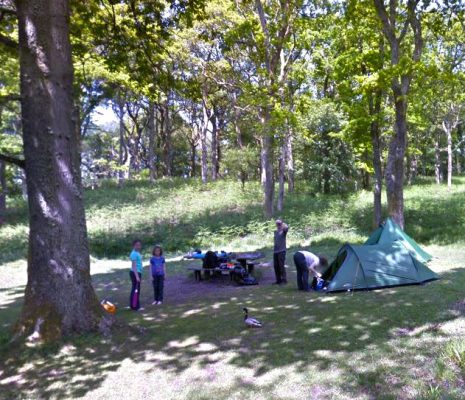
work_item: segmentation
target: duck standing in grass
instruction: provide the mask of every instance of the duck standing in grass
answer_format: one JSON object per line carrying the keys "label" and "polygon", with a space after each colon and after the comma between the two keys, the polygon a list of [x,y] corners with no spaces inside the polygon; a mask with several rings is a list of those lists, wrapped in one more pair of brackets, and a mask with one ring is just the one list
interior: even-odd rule
{"label": "duck standing in grass", "polygon": [[244,314],[244,322],[247,327],[260,328],[262,327],[262,323],[258,320],[254,318],[249,316],[247,308],[243,308]]}

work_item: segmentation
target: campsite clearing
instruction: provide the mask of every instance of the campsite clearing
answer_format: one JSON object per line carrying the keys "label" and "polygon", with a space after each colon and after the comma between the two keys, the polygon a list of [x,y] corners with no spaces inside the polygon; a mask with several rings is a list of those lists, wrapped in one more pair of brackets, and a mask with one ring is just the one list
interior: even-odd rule
{"label": "campsite clearing", "polygon": [[[92,260],[93,282],[100,297],[108,297],[118,305],[118,316],[122,322],[110,338],[76,336],[44,348],[10,347],[8,333],[20,310],[26,275],[23,261],[7,251],[1,254],[10,258],[10,262],[3,260],[0,294],[0,398],[59,398],[80,397],[92,399],[147,398],[156,394],[158,399],[343,399],[463,399],[465,394],[460,367],[465,329],[465,269],[464,221],[456,216],[465,215],[465,182],[459,182],[451,194],[445,188],[432,185],[413,186],[407,190],[409,216],[407,232],[435,257],[429,265],[442,279],[423,286],[416,285],[364,292],[307,295],[296,291],[292,266],[290,284],[284,287],[270,286],[272,276],[262,276],[258,287],[241,287],[194,282],[193,276],[186,275],[185,266],[173,252],[167,254],[168,268],[166,302],[161,308],[147,307],[141,314],[125,310],[128,294],[127,262],[123,260]],[[342,200],[335,196],[316,198],[299,192],[284,217],[295,227],[290,233],[289,265],[292,252],[304,245],[324,254],[335,255],[345,241],[363,243],[370,232],[369,193]],[[184,205],[201,202],[209,212],[226,218],[208,218],[203,223],[202,232],[210,231],[218,249],[227,249],[225,244],[246,250],[261,249],[270,260],[271,235],[266,229],[231,239],[228,229],[253,220],[256,227],[268,225],[253,212],[254,187],[242,194],[240,208],[227,199],[221,208],[214,208],[206,199],[229,189],[223,185],[208,185],[208,196],[202,188],[176,183],[179,193],[177,223],[181,225],[194,216],[186,213]],[[99,240],[97,249],[110,248],[117,243],[123,255],[124,245],[116,241],[121,231],[98,230],[97,217],[109,217],[104,221],[115,226],[118,218],[127,238],[131,237],[132,227],[123,223],[134,213],[136,192],[129,188],[122,190],[119,200],[112,188],[88,193],[88,206],[91,240]],[[158,208],[160,214],[165,213],[158,194],[153,196],[147,187],[143,206],[149,211],[142,216],[150,223],[150,210]],[[265,324],[260,331],[244,329],[242,309],[244,305]],[[147,306],[152,294],[149,280],[144,280],[141,299]],[[184,240],[183,231],[173,222],[170,229],[174,239]],[[19,224],[1,228],[0,236],[13,235]],[[135,379],[141,382],[135,390],[130,386]]]}

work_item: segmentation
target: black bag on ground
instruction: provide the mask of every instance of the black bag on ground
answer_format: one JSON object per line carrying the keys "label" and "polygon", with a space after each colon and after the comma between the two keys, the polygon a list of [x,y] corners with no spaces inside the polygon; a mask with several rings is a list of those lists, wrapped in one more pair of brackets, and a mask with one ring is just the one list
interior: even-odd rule
{"label": "black bag on ground", "polygon": [[256,285],[259,283],[258,282],[255,277],[251,276],[250,275],[247,270],[247,269],[240,265],[236,265],[234,268],[233,273],[233,277],[235,282],[240,285]]}

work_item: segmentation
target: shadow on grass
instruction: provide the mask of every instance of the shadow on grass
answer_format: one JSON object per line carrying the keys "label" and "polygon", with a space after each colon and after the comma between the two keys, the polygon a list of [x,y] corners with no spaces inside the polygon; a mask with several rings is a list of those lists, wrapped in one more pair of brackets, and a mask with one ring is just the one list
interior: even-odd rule
{"label": "shadow on grass", "polygon": [[[406,383],[402,377],[410,376],[427,367],[425,363],[437,350],[434,339],[448,336],[437,327],[458,318],[458,314],[451,311],[451,306],[462,297],[465,280],[465,270],[457,269],[444,274],[442,280],[425,286],[414,286],[350,294],[325,295],[316,293],[304,294],[296,291],[292,284],[285,287],[263,286],[252,288],[236,287],[208,294],[199,292],[199,296],[178,304],[166,304],[161,308],[150,308],[138,314],[121,308],[118,315],[123,324],[116,328],[112,337],[105,339],[98,336],[76,336],[54,346],[38,348],[9,348],[5,334],[1,338],[0,384],[5,398],[65,398],[82,396],[100,387],[111,373],[118,370],[120,380],[130,373],[123,366],[130,361],[132,368],[143,362],[146,376],[163,370],[168,374],[189,374],[194,365],[202,371],[202,377],[193,374],[188,383],[192,389],[206,381],[215,381],[216,369],[231,368],[248,374],[234,377],[235,381],[218,399],[225,398],[233,390],[247,390],[248,398],[280,385],[290,372],[306,377],[315,369],[324,377],[320,385],[310,380],[305,389],[320,393],[322,398],[330,398],[332,392],[325,385],[331,384],[347,395],[357,396],[366,395],[370,398],[398,398]],[[101,295],[104,286],[119,288],[113,296],[121,304],[126,304],[127,288],[126,270],[93,276]],[[249,330],[244,327],[241,308],[248,306],[254,315],[265,323],[263,329]],[[0,308],[0,320],[13,310],[18,313],[20,300]],[[275,373],[272,383],[262,385],[261,380],[268,373]],[[214,388],[210,394],[200,398],[212,398]],[[131,385],[129,376],[125,384]]]}

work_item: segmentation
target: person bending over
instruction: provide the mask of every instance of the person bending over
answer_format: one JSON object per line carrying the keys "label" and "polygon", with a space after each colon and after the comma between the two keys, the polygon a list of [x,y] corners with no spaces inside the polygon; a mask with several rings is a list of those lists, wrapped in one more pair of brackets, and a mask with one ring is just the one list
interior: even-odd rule
{"label": "person bending over", "polygon": [[276,221],[276,225],[277,229],[274,233],[274,268],[276,280],[275,284],[286,284],[287,282],[285,267],[286,251],[287,251],[286,240],[287,235],[289,228],[283,221],[278,219]]}
{"label": "person bending over", "polygon": [[317,278],[321,278],[322,273],[317,270],[328,266],[328,262],[325,257],[319,256],[308,251],[301,250],[294,253],[294,262],[296,267],[297,273],[297,285],[299,290],[308,291],[310,290],[309,281],[309,274],[311,274]]}

